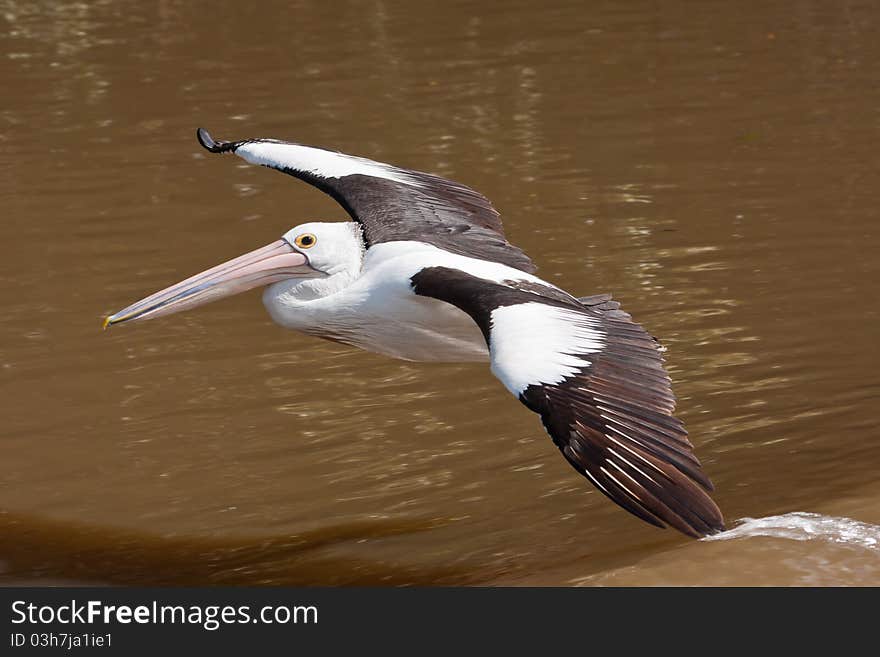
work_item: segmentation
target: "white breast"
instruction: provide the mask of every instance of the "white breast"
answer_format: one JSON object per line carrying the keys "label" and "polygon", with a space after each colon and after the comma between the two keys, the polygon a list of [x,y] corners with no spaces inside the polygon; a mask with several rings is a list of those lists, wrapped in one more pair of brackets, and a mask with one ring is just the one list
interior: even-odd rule
{"label": "white breast", "polygon": [[263,297],[264,304],[275,322],[290,329],[356,346],[365,350],[405,360],[451,362],[488,361],[488,351],[484,337],[472,319],[464,312],[449,304],[413,294],[410,277],[426,265],[419,253],[425,246],[430,257],[446,252],[420,243],[408,243],[413,246],[403,249],[385,249],[385,244],[375,246],[368,250],[360,277],[336,292],[316,299],[301,299],[291,292],[291,285],[283,282],[267,287]]}
{"label": "white breast", "polygon": [[439,266],[454,268],[491,281],[520,280],[550,285],[536,277],[504,265],[457,255],[421,242],[401,241],[377,244],[367,250],[360,277],[336,292],[317,299],[296,299],[284,282],[268,287],[264,296],[264,303],[275,321],[288,328],[353,345],[366,350],[406,360],[455,362],[488,360],[489,354],[483,335],[471,317],[451,304],[413,294],[411,277],[424,268]]}

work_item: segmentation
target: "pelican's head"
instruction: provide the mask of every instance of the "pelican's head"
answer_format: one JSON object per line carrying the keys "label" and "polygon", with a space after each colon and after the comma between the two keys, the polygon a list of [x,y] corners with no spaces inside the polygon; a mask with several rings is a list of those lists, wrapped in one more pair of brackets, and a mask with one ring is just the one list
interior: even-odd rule
{"label": "pelican's head", "polygon": [[323,296],[322,289],[331,278],[338,281],[341,277],[346,284],[359,273],[363,252],[363,243],[358,225],[350,222],[336,223],[313,222],[300,225],[288,231],[280,240],[209,269],[136,302],[105,319],[104,328],[116,324],[159,317],[203,305],[209,302],[262,286],[269,286],[273,294],[288,293],[304,297]]}

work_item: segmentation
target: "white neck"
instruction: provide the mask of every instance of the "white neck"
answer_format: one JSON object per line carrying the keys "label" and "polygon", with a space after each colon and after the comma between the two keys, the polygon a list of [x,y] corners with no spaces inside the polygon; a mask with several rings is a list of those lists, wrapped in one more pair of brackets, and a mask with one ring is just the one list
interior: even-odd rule
{"label": "white neck", "polygon": [[264,301],[270,293],[273,298],[282,297],[286,305],[293,307],[304,305],[319,299],[327,297],[337,293],[349,286],[360,275],[360,266],[348,268],[341,268],[336,271],[330,272],[326,276],[318,278],[293,279],[276,283],[267,288],[267,292],[264,296]]}

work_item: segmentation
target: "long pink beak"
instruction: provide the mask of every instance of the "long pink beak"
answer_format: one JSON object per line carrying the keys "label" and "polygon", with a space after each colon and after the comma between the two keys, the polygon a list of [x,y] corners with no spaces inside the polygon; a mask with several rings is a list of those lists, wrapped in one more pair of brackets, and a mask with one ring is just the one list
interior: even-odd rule
{"label": "long pink beak", "polygon": [[320,276],[321,272],[310,267],[306,256],[296,251],[284,239],[278,241],[207,270],[134,303],[104,320],[104,328],[118,323],[148,319],[179,312],[225,297],[290,278]]}

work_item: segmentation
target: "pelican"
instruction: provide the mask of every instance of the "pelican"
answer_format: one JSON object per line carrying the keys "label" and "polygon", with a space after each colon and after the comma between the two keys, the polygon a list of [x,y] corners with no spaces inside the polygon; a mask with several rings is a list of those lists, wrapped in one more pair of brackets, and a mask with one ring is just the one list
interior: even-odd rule
{"label": "pelican", "polygon": [[400,359],[415,361],[488,361],[493,374],[523,404],[537,414],[562,456],[608,498],[639,518],[657,527],[671,527],[696,538],[724,530],[722,514],[707,492],[714,490],[693,450],[682,422],[674,416],[675,401],[658,342],[606,293],[578,298],[533,274],[536,268],[524,252],[506,240],[499,215],[487,198],[467,186],[434,175],[332,151],[274,139],[216,140],[200,127],[197,141],[212,154],[232,153],[247,161],[289,174],[332,196],[352,218],[347,222],[307,222],[294,227],[276,241],[163,289],[106,318],[103,327],[165,316],[261,286],[264,305],[274,321],[284,327]]}

